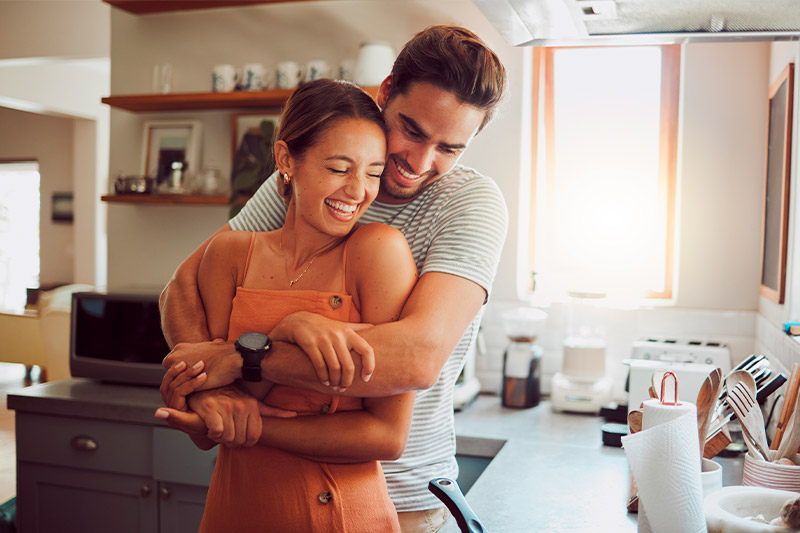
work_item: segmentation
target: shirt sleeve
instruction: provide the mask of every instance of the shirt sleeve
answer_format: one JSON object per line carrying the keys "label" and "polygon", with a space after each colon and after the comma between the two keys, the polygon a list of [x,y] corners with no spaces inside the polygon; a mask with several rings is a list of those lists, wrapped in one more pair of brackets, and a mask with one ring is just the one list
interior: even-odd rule
{"label": "shirt sleeve", "polygon": [[278,172],[276,171],[262,184],[253,196],[229,222],[230,227],[234,230],[245,231],[269,231],[278,229],[283,226],[286,214],[287,208],[282,198],[278,192],[276,183]]}
{"label": "shirt sleeve", "polygon": [[431,243],[421,269],[420,275],[429,272],[441,272],[455,275],[471,280],[485,289],[488,297],[497,269],[508,226],[508,210],[502,194],[496,184],[490,179],[480,175],[480,179],[472,180],[456,191],[438,211],[431,234]]}

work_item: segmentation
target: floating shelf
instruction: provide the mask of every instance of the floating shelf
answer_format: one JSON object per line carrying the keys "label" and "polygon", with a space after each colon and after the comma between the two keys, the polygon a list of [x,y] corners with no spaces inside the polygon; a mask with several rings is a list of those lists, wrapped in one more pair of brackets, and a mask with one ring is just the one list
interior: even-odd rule
{"label": "floating shelf", "polygon": [[229,201],[229,196],[215,196],[167,194],[116,194],[100,196],[102,201],[110,203],[122,203],[142,205],[228,205]]}
{"label": "floating shelf", "polygon": [[203,9],[226,7],[239,7],[252,5],[304,1],[306,0],[103,0],[105,3],[136,15],[144,15],[152,13],[172,12],[179,11]]}
{"label": "floating shelf", "polygon": [[[148,94],[111,96],[102,98],[102,102],[112,107],[133,112],[149,112],[251,108],[281,108],[294,90],[268,90],[266,91],[245,91],[223,92]],[[378,87],[364,87],[364,90],[374,98],[377,96]]]}

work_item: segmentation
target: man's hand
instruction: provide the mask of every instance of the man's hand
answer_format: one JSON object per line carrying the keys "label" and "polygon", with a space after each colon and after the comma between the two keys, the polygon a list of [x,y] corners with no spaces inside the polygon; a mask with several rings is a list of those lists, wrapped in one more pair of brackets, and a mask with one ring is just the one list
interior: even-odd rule
{"label": "man's hand", "polygon": [[[211,440],[217,443],[233,447],[243,446],[247,447],[255,445],[259,441],[262,431],[262,416],[275,416],[283,418],[292,418],[296,416],[295,412],[267,406],[234,384],[220,388],[207,391],[196,392],[189,397],[188,402],[191,408],[199,417],[207,430],[206,436]],[[191,429],[196,429],[196,421],[191,420]]]}
{"label": "man's hand", "polygon": [[368,382],[375,368],[374,350],[357,332],[374,326],[366,323],[346,323],[330,319],[311,312],[299,311],[287,316],[268,334],[273,341],[283,341],[295,344],[301,348],[309,358],[321,383],[332,388],[336,391],[342,391],[353,384],[355,366],[350,350],[360,354],[362,365],[361,377],[364,382]]}
{"label": "man's hand", "polygon": [[178,343],[162,362],[162,366],[167,370],[160,388],[162,399],[167,407],[179,410],[186,410],[186,396],[197,390],[202,390],[220,387],[233,383],[241,371],[241,357],[235,349],[234,345],[219,339],[196,343]]}

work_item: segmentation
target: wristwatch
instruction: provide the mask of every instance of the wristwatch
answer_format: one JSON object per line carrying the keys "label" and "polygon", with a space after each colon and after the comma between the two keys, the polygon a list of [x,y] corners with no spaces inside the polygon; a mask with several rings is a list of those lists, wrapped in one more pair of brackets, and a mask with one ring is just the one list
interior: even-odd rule
{"label": "wristwatch", "polygon": [[262,380],[261,367],[261,362],[271,345],[271,340],[267,335],[256,332],[248,332],[239,336],[235,343],[235,347],[242,357],[243,362],[242,367],[242,379],[251,382],[258,382]]}

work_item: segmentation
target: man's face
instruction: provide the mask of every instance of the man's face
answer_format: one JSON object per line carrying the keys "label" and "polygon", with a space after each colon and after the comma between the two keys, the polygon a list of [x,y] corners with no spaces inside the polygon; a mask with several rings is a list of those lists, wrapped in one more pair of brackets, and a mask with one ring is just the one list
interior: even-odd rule
{"label": "man's face", "polygon": [[425,82],[413,83],[406,94],[396,94],[387,104],[386,97],[388,93],[387,80],[382,87],[378,97],[389,130],[387,162],[377,200],[389,203],[401,203],[410,201],[420,195],[424,189],[452,169],[478,130],[485,116],[485,112],[471,105],[460,102],[452,93]]}

